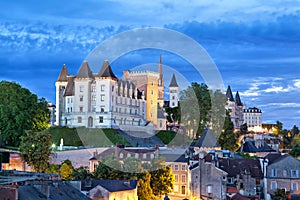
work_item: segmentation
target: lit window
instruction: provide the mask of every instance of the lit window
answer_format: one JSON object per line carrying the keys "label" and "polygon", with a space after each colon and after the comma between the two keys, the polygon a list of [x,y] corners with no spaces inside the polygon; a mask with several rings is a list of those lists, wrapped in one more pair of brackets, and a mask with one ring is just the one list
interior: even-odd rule
{"label": "lit window", "polygon": [[105,99],[105,95],[101,95],[101,101],[103,102]]}

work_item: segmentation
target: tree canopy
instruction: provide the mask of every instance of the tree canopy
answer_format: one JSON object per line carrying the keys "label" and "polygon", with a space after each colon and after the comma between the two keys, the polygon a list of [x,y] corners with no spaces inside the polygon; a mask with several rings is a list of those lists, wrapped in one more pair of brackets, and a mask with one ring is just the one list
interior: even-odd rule
{"label": "tree canopy", "polygon": [[19,138],[25,135],[26,130],[40,131],[45,129],[49,126],[50,112],[47,107],[47,103],[45,99],[39,99],[36,95],[31,93],[28,89],[22,87],[17,83],[5,81],[0,81],[0,128],[2,139],[5,145],[18,147],[20,143]]}
{"label": "tree canopy", "polygon": [[47,129],[39,132],[27,131],[25,136],[21,136],[21,143],[19,148],[21,153],[22,158],[31,166],[34,167],[35,170],[39,172],[44,172],[48,167],[49,163],[48,163],[50,155],[51,155],[51,147],[52,141],[51,136]]}

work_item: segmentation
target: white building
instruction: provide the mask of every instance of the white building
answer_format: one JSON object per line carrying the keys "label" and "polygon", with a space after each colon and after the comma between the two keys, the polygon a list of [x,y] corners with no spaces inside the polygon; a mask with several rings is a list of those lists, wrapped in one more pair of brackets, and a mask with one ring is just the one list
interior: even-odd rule
{"label": "white building", "polygon": [[170,98],[169,107],[173,108],[174,107],[178,107],[178,87],[179,87],[176,80],[175,74],[173,74],[171,81],[169,85]]}
{"label": "white building", "polygon": [[140,126],[144,125],[145,121],[146,103],[143,92],[138,90],[133,82],[126,80],[118,79],[114,74],[108,61],[105,60],[99,73],[93,74],[87,62],[84,61],[76,75],[69,75],[65,65],[64,65],[56,82],[56,106],[57,110],[56,117],[56,125],[75,127],[83,126],[93,128],[116,128],[122,125]]}
{"label": "white building", "polygon": [[244,123],[247,123],[248,129],[248,131],[261,132],[263,131],[262,126],[262,111],[259,109],[255,107],[251,107],[253,108],[244,109],[243,112],[244,119]]}

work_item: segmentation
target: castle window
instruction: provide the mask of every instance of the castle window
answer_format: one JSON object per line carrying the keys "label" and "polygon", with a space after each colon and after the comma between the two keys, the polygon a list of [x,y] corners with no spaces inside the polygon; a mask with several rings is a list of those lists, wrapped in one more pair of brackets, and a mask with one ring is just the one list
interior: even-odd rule
{"label": "castle window", "polygon": [[83,112],[83,107],[79,107],[79,111],[82,112]]}
{"label": "castle window", "polygon": [[172,96],[172,99],[175,100],[175,96]]}
{"label": "castle window", "polygon": [[84,86],[81,85],[80,88],[80,92],[83,92],[84,90]]}
{"label": "castle window", "polygon": [[82,123],[82,117],[78,117],[77,119],[78,123]]}
{"label": "castle window", "polygon": [[96,112],[96,107],[94,105],[92,108],[92,112]]}
{"label": "castle window", "polygon": [[104,112],[104,106],[101,106],[100,110],[101,108],[101,112]]}
{"label": "castle window", "polygon": [[91,92],[96,92],[96,86],[92,86],[91,88]]}
{"label": "castle window", "polygon": [[80,96],[80,102],[84,101],[83,100],[83,96]]}
{"label": "castle window", "polygon": [[103,92],[105,89],[105,85],[101,85],[101,91]]}
{"label": "castle window", "polygon": [[151,89],[151,95],[155,94],[154,93],[153,89],[152,91]]}
{"label": "castle window", "polygon": [[96,101],[96,95],[92,95],[91,100],[92,101]]}
{"label": "castle window", "polygon": [[114,90],[114,86],[112,86],[112,93]]}
{"label": "castle window", "polygon": [[101,95],[101,101],[103,102],[105,99],[105,95]]}
{"label": "castle window", "polygon": [[99,119],[99,123],[103,123],[103,116],[100,116]]}
{"label": "castle window", "polygon": [[154,81],[152,81],[151,83],[152,87],[154,85]]}

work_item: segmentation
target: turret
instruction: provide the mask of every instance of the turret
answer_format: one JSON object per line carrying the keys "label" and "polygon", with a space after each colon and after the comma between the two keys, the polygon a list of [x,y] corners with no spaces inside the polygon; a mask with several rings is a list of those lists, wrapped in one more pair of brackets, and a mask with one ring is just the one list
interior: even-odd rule
{"label": "turret", "polygon": [[170,97],[170,104],[169,106],[173,108],[173,107],[177,107],[178,105],[178,85],[176,79],[175,74],[173,74],[171,81],[169,85]]}

